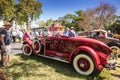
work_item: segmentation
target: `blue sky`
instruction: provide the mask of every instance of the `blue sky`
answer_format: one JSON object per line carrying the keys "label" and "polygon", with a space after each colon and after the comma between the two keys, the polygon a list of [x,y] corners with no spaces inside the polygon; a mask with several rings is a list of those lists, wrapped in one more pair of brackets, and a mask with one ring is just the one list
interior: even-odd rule
{"label": "blue sky", "polygon": [[120,4],[120,0],[40,0],[40,3],[41,1],[43,5],[42,6],[42,10],[43,12],[40,17],[40,20],[44,20],[45,21],[51,18],[55,20],[55,19],[59,19],[58,18],[63,16],[68,13],[73,14],[75,14],[76,11],[81,10],[85,10],[89,8],[93,8],[98,6],[100,2],[105,2],[110,3],[110,4],[115,6],[117,8],[117,12],[120,16],[120,10],[119,6]]}

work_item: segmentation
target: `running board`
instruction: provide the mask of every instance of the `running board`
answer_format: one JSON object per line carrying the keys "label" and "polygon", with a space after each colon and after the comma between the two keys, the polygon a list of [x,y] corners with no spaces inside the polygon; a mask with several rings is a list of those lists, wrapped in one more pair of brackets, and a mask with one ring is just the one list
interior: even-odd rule
{"label": "running board", "polygon": [[70,62],[62,58],[53,56],[45,55],[38,54],[38,56],[40,56],[51,59],[63,62],[68,63]]}

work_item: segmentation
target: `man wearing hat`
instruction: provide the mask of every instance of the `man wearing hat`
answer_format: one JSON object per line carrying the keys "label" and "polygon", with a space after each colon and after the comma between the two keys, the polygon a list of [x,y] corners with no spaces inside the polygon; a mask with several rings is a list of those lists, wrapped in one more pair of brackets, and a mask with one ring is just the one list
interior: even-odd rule
{"label": "man wearing hat", "polygon": [[1,30],[0,34],[1,40],[0,40],[1,54],[1,58],[3,66],[7,66],[7,65],[9,61],[9,54],[11,49],[10,46],[10,31],[9,33],[11,26],[11,24],[9,23],[5,23],[3,26],[5,27]]}
{"label": "man wearing hat", "polygon": [[76,37],[76,34],[74,30],[74,27],[71,27],[68,34],[69,37]]}

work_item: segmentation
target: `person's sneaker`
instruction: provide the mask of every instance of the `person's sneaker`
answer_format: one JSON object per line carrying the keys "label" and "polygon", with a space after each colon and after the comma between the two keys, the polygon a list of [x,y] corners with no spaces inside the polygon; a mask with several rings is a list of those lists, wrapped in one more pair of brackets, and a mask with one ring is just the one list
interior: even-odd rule
{"label": "person's sneaker", "polygon": [[3,63],[3,66],[6,67],[7,67],[7,63]]}
{"label": "person's sneaker", "polygon": [[7,65],[5,64],[2,65],[5,67],[7,67]]}

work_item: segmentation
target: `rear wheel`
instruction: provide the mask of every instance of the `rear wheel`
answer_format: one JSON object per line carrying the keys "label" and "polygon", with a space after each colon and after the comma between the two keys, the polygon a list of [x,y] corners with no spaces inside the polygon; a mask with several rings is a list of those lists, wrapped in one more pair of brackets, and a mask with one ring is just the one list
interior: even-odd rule
{"label": "rear wheel", "polygon": [[32,50],[30,46],[27,44],[23,44],[22,51],[24,55],[30,56],[32,54]]}
{"label": "rear wheel", "polygon": [[93,61],[92,58],[85,53],[86,54],[79,54],[74,57],[73,62],[73,66],[76,71],[80,74],[85,75],[89,75],[93,74],[96,69],[96,66],[95,66]]}

